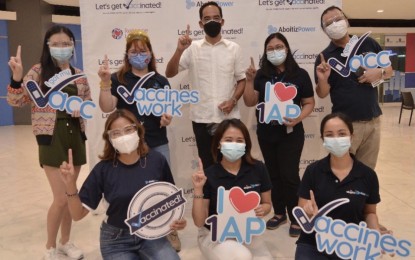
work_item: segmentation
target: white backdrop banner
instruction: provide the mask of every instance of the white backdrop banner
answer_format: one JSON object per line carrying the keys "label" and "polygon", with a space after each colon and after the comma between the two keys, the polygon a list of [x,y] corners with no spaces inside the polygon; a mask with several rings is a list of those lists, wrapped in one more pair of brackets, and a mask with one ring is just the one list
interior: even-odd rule
{"label": "white backdrop banner", "polygon": [[[99,94],[99,79],[97,72],[104,59],[104,55],[108,55],[110,67],[114,73],[121,64],[125,50],[126,37],[131,30],[140,29],[148,33],[157,62],[157,71],[163,75],[168,61],[175,51],[178,37],[185,33],[186,25],[190,25],[192,40],[204,38],[204,31],[199,25],[199,9],[203,2],[190,0],[121,0],[117,1],[107,0],[80,0],[82,38],[84,61],[84,69],[90,84],[94,101],[98,104]],[[270,33],[281,32],[287,37],[293,53],[299,65],[308,71],[314,81],[314,63],[316,56],[328,45],[329,40],[320,27],[320,17],[323,10],[332,5],[341,6],[341,0],[230,0],[217,2],[222,8],[225,22],[222,32],[223,37],[236,42],[242,47],[247,67],[252,56],[257,65],[262,54],[265,39]],[[183,188],[186,197],[192,193],[191,175],[196,169],[198,156],[187,105],[184,105],[182,117],[176,117],[168,128],[168,135],[172,170],[177,186]],[[319,124],[322,117],[331,111],[330,98],[320,99],[316,96],[316,106],[313,112],[304,122],[306,140],[301,160],[300,168],[302,173],[308,164],[325,156],[319,136]],[[89,146],[89,162],[91,169],[98,161],[98,155],[102,153],[103,147],[102,135],[106,115],[96,108],[96,115],[88,123],[87,133]],[[257,143],[255,112],[254,108],[247,108],[241,99],[239,103],[243,122],[249,127],[253,146],[253,155],[259,159],[263,159]],[[183,72],[168,80],[173,89],[191,89],[187,73]]]}

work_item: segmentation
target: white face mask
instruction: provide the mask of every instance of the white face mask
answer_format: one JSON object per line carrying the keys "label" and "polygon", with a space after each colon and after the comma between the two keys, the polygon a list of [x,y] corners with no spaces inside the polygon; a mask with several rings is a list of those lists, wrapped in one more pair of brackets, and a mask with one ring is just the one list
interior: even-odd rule
{"label": "white face mask", "polygon": [[335,22],[334,22],[325,28],[325,32],[326,32],[330,39],[336,40],[340,39],[346,35],[347,34],[347,30],[348,28],[346,20],[342,19],[344,20],[342,20]]}
{"label": "white face mask", "polygon": [[269,61],[275,66],[281,65],[286,60],[287,54],[285,50],[286,49],[281,49],[283,50],[277,50],[269,51],[266,53],[268,61]]}
{"label": "white face mask", "polygon": [[129,134],[118,137],[114,139],[110,139],[113,146],[119,153],[124,154],[129,154],[134,151],[138,149],[137,148],[139,144],[139,137],[136,131],[133,133]]}
{"label": "white face mask", "polygon": [[345,136],[347,137],[324,137],[324,140],[323,145],[326,149],[326,150],[332,154],[337,157],[341,157],[345,155],[349,150],[351,145],[351,140],[350,136]]}
{"label": "white face mask", "polygon": [[50,47],[50,53],[53,58],[59,62],[68,62],[72,56],[73,54],[73,46],[69,47]]}
{"label": "white face mask", "polygon": [[220,149],[223,156],[230,162],[234,162],[241,158],[245,153],[245,149],[246,145],[245,143],[227,142],[223,142],[221,143],[221,147]]}

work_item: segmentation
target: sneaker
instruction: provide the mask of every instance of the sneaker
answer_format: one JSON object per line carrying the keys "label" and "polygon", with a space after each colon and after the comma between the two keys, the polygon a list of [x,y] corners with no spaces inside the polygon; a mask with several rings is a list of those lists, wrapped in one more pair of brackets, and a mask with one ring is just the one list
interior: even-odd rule
{"label": "sneaker", "polygon": [[83,257],[83,252],[78,248],[71,242],[70,241],[63,245],[59,242],[58,245],[58,250],[69,257],[75,259],[82,259]]}
{"label": "sneaker", "polygon": [[174,230],[166,236],[167,239],[170,243],[174,250],[175,248],[176,252],[180,252],[181,248],[181,243],[179,238],[178,235],[177,231]]}
{"label": "sneaker", "polygon": [[277,229],[280,225],[285,223],[287,222],[287,218],[286,215],[279,217],[275,215],[273,217],[266,222],[266,228],[270,230],[272,230]]}
{"label": "sneaker", "polygon": [[48,248],[44,254],[43,259],[46,260],[54,260],[58,259],[57,256],[56,249],[52,247],[49,250]]}
{"label": "sneaker", "polygon": [[290,225],[289,232],[289,236],[292,237],[296,237],[300,236],[301,232],[301,228],[297,227],[299,228],[292,226],[294,225]]}

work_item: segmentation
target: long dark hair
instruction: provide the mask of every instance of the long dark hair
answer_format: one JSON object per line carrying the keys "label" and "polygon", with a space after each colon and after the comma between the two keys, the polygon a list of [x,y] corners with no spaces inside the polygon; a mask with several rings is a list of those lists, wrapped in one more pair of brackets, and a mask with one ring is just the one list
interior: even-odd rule
{"label": "long dark hair", "polygon": [[[60,25],[54,25],[47,31],[44,37],[42,52],[40,60],[41,69],[40,78],[40,84],[42,92],[46,93],[49,88],[44,85],[44,81],[48,80],[56,74],[60,72],[61,70],[52,57],[50,53],[48,42],[51,36],[55,34],[62,33],[66,34],[75,45],[75,39],[74,35],[71,30],[64,26]],[[70,66],[72,74],[76,74],[74,68]]]}
{"label": "long dark hair", "polygon": [[245,125],[241,120],[233,118],[234,119],[227,119],[222,121],[218,126],[213,137],[212,141],[211,152],[215,163],[219,162],[222,158],[222,154],[218,148],[221,140],[225,132],[229,127],[233,127],[239,129],[242,133],[244,137],[246,146],[245,149],[245,155],[241,158],[250,164],[254,164],[254,160],[251,154],[252,143],[250,137],[249,131]]}
{"label": "long dark hair", "polygon": [[105,142],[103,155],[98,156],[102,160],[113,160],[116,155],[116,149],[112,146],[108,132],[110,129],[113,122],[119,118],[124,118],[132,123],[136,125],[138,134],[140,139],[137,151],[142,158],[147,155],[149,149],[144,140],[144,135],[145,131],[143,126],[139,123],[136,117],[130,111],[123,109],[117,109],[109,115],[106,121],[103,134],[102,136]]}
{"label": "long dark hair", "polygon": [[299,66],[295,60],[288,42],[285,36],[278,32],[277,33],[273,33],[269,35],[266,39],[264,44],[264,48],[262,56],[260,60],[260,64],[259,65],[262,70],[267,77],[271,77],[275,75],[276,67],[267,59],[266,50],[267,45],[271,40],[275,38],[281,40],[284,44],[287,49],[287,56],[285,62],[284,61],[285,67],[285,79],[290,79],[296,76],[297,73],[300,67]]}

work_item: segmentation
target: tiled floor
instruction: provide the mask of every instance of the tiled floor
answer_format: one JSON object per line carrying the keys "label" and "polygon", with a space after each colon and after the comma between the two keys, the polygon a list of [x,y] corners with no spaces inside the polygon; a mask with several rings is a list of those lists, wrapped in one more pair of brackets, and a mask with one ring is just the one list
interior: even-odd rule
{"label": "tiled floor", "polygon": [[[44,249],[46,238],[45,226],[46,212],[51,200],[51,192],[43,171],[38,165],[37,156],[37,147],[30,126],[9,126],[0,128],[0,259],[41,259]],[[392,106],[388,105],[382,106],[384,111],[381,150],[379,157],[377,171],[380,181],[381,195],[382,201],[378,207],[378,214],[383,224],[394,231],[395,235],[402,239],[408,239],[415,244],[415,119],[412,126],[408,126],[409,112],[405,110],[401,125],[398,124],[399,108],[397,104]],[[95,216],[91,215],[74,224],[72,237],[76,244],[84,250],[86,259],[100,259],[98,236],[102,215]],[[264,238],[275,259],[294,259],[295,239],[288,237],[288,223],[275,230],[265,232]],[[197,231],[192,222],[190,211],[185,214],[188,221],[188,228],[180,233],[182,244],[181,258],[190,260],[202,258],[196,243],[196,235]],[[88,173],[88,167],[84,167],[80,175],[79,184],[83,181]],[[412,253],[411,259],[415,258],[415,245],[411,249]]]}

